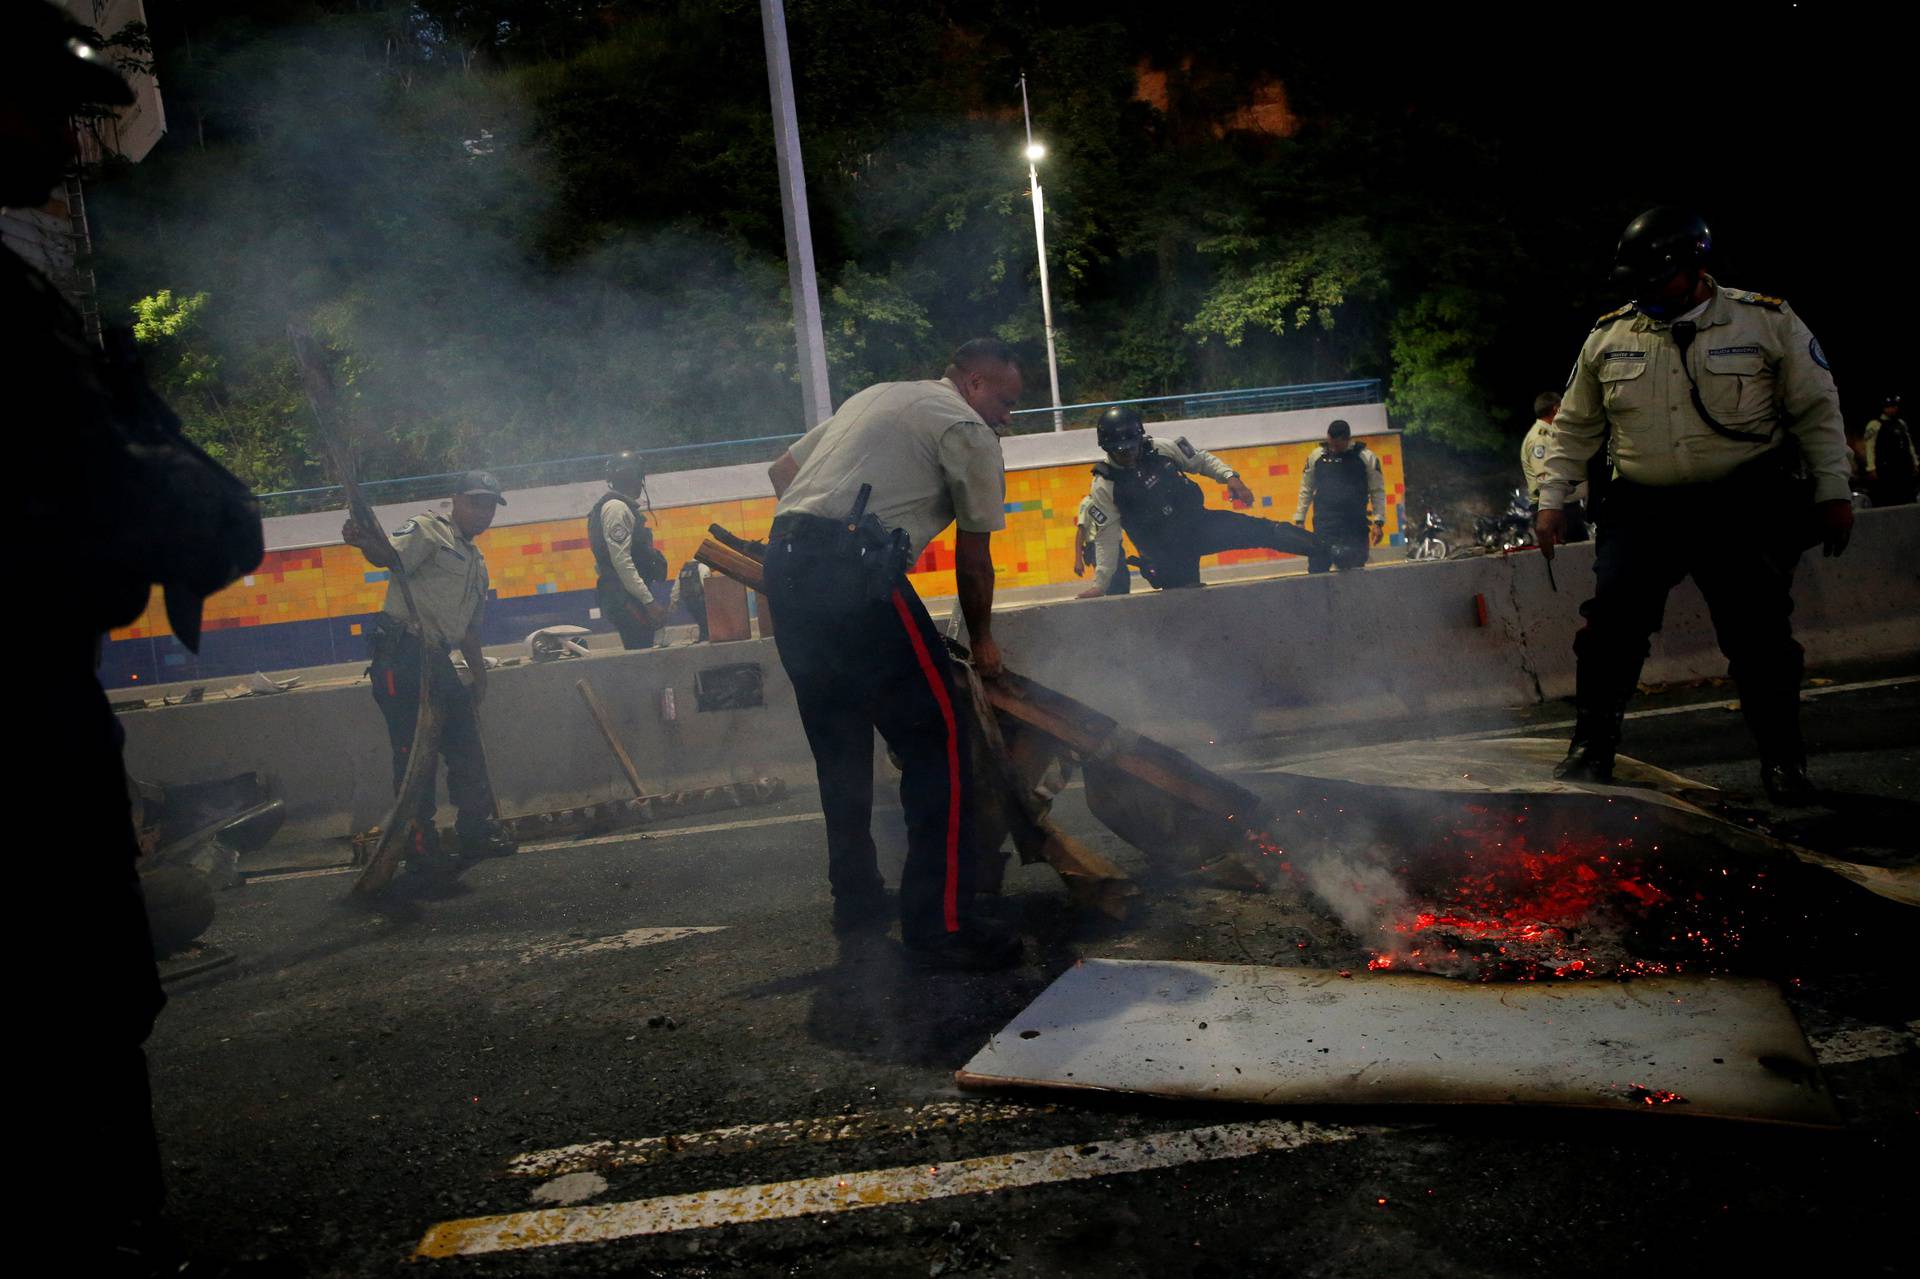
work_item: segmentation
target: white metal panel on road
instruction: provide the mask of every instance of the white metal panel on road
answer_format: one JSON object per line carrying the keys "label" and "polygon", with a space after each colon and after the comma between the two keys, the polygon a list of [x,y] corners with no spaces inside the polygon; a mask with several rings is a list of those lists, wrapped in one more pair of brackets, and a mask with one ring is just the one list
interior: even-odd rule
{"label": "white metal panel on road", "polygon": [[1131,1092],[1171,1097],[1280,1104],[1493,1103],[1616,1108],[1819,1125],[1839,1123],[1802,1031],[1777,988],[1761,980],[1711,977],[1517,984],[1464,982],[1423,975],[1366,974],[1255,966],[1091,959],[1070,969],[986,1045],[957,1075],[964,1086],[1024,1085]]}

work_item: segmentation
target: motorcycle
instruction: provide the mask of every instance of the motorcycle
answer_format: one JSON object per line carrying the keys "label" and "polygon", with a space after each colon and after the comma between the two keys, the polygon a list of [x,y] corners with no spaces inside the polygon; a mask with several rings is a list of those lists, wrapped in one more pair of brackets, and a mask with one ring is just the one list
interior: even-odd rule
{"label": "motorcycle", "polygon": [[1505,552],[1535,545],[1532,510],[1524,489],[1514,489],[1506,510],[1498,515],[1478,518],[1475,522],[1475,534],[1478,545],[1489,552]]}
{"label": "motorcycle", "polygon": [[1407,558],[1411,560],[1445,560],[1449,554],[1448,543],[1439,536],[1445,531],[1445,524],[1434,511],[1426,511],[1418,540],[1409,540]]}

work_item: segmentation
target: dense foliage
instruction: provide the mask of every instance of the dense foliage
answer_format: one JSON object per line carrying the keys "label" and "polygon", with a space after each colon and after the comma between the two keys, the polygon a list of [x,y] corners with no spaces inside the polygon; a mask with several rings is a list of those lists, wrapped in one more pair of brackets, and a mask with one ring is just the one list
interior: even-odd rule
{"label": "dense foliage", "polygon": [[[1844,192],[1783,188],[1762,173],[1798,136],[1756,107],[1752,153],[1709,139],[1669,146],[1655,96],[1666,67],[1616,68],[1605,44],[1493,51],[1454,31],[1386,33],[1302,28],[1266,4],[1173,6],[791,0],[788,13],[835,399],[875,379],[933,375],[957,341],[988,331],[1022,343],[1044,388],[1035,252],[1020,135],[1018,75],[1029,75],[1049,206],[1049,251],[1067,402],[1363,376],[1384,378],[1397,426],[1463,447],[1489,447],[1523,425],[1533,393],[1559,383],[1591,316],[1616,303],[1602,280],[1613,235],[1636,209],[1660,200],[1697,201],[1718,222],[1740,285],[1793,294],[1838,360],[1889,378],[1892,348],[1849,340],[1853,298],[1804,235]],[[204,444],[262,490],[322,481],[283,336],[289,319],[309,324],[336,354],[379,475],[798,431],[800,420],[759,8],[753,0],[289,0],[180,3],[151,13],[171,136],[144,164],[103,174],[95,198],[107,308],[136,324],[154,375]]]}

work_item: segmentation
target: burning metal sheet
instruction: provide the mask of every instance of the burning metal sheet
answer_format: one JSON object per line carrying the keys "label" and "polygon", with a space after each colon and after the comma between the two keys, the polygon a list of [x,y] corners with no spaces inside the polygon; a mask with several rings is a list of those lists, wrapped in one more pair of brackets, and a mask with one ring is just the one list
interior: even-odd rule
{"label": "burning metal sheet", "polygon": [[1416,976],[1158,961],[1088,960],[1064,973],[956,1074],[962,1087],[1046,1087],[1138,1093],[1171,1098],[1275,1104],[1526,1104],[1643,1111],[1822,1126],[1840,1123],[1807,1042],[1778,988],[1766,981],[1736,978],[1668,978],[1627,983],[1479,984]]}
{"label": "burning metal sheet", "polygon": [[1272,775],[1305,780],[1307,790],[1345,787],[1458,796],[1533,796],[1648,806],[1652,821],[1763,859],[1785,855],[1832,872],[1886,899],[1912,906],[1920,905],[1920,865],[1888,866],[1844,860],[1782,840],[1752,825],[1734,821],[1711,808],[1720,794],[1715,788],[1622,755],[1617,762],[1615,786],[1553,780],[1550,768],[1565,754],[1565,743],[1559,739],[1506,738],[1480,741],[1404,742],[1305,757],[1266,771]]}

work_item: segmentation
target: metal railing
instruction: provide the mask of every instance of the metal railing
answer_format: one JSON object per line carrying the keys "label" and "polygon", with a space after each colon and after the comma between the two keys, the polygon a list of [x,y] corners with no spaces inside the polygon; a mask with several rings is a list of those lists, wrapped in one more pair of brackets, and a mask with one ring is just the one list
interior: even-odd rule
{"label": "metal railing", "polygon": [[[1350,381],[1171,395],[1060,406],[1069,429],[1093,427],[1099,412],[1112,407],[1133,406],[1150,422],[1379,403],[1382,387],[1377,378]],[[799,435],[787,434],[744,439],[676,445],[636,451],[652,474],[776,460]],[[601,479],[609,453],[488,468],[506,489],[523,489]],[[443,499],[461,471],[362,482],[362,488],[376,505]],[[258,494],[264,516],[272,516],[341,509],[345,502],[339,487],[331,485]],[[1015,435],[1051,431],[1053,407],[1049,406],[1016,411],[1011,429]]]}
{"label": "metal railing", "polygon": [[1018,410],[1013,415],[1016,435],[1052,430],[1052,416],[1056,411],[1069,415],[1066,425],[1068,429],[1091,427],[1100,412],[1113,407],[1127,406],[1137,408],[1148,422],[1357,405],[1381,402],[1382,384],[1379,378],[1186,394],[1064,405],[1057,410],[1050,406]]}

